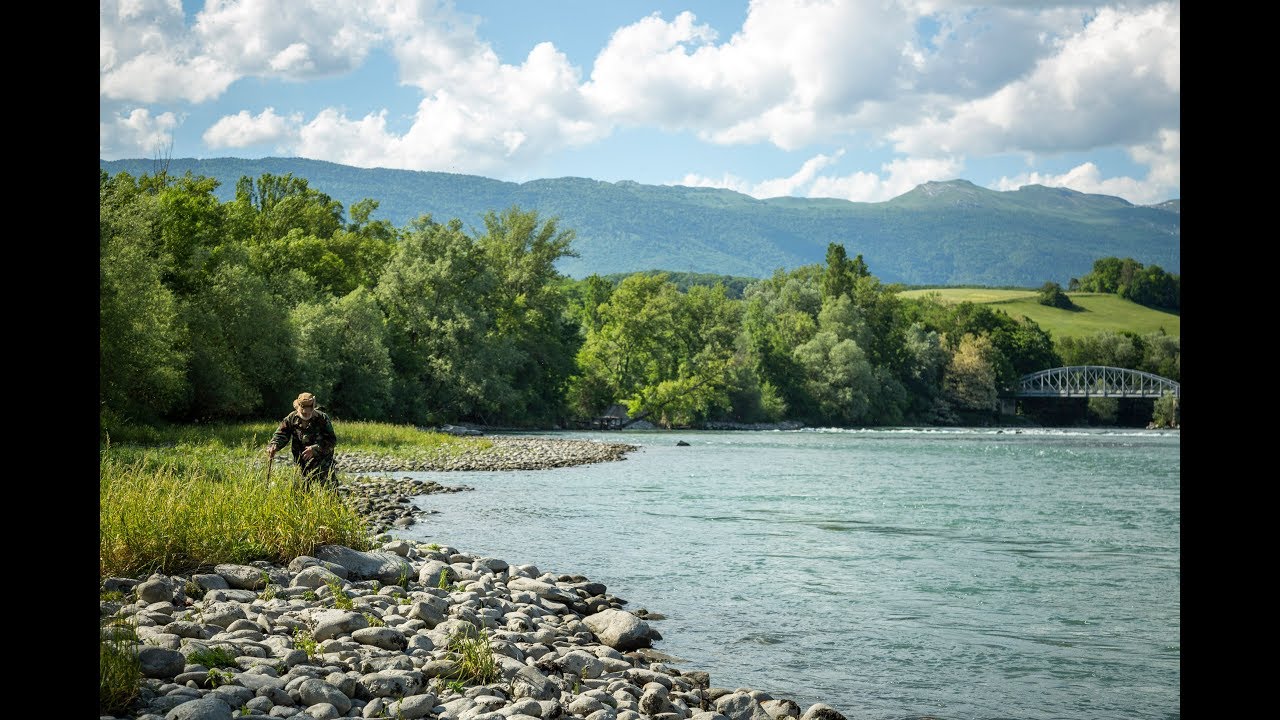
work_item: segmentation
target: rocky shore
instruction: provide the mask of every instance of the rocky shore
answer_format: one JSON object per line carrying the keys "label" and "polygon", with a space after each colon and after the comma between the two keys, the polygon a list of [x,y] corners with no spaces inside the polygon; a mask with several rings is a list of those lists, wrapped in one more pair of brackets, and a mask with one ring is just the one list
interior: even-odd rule
{"label": "rocky shore", "polygon": [[[234,718],[429,718],[445,720],[844,720],[842,713],[820,702],[802,710],[794,701],[747,688],[717,687],[707,672],[678,670],[653,646],[661,616],[642,609],[631,611],[601,583],[435,545],[418,544],[378,535],[379,549],[365,552],[330,544],[283,566],[262,562],[217,565],[212,571],[185,575],[103,579],[99,612],[104,636],[137,636],[115,643],[136,653],[146,680],[127,713],[102,720],[228,720]],[[418,470],[537,469],[622,459],[635,445],[494,436],[491,450],[446,459],[424,458],[409,462],[340,453],[339,466],[344,473],[391,473]],[[402,527],[413,522],[412,496],[468,489],[406,478],[347,476],[339,488],[373,527]]]}
{"label": "rocky shore", "polygon": [[[335,459],[341,480],[337,491],[348,496],[349,504],[367,520],[374,535],[413,525],[420,516],[429,513],[412,504],[411,497],[468,490],[466,486],[445,486],[437,482],[391,477],[394,473],[418,471],[486,471],[547,469],[622,460],[627,453],[638,449],[636,445],[582,440],[512,436],[492,436],[485,439],[492,444],[486,448],[470,448],[450,454],[424,454],[408,459],[364,453],[338,452]],[[276,463],[292,463],[282,455],[276,458]]]}
{"label": "rocky shore", "polygon": [[[330,544],[283,567],[266,563],[217,565],[212,572],[182,576],[154,575],[144,581],[114,577],[103,580],[100,616],[108,633],[115,622],[134,627],[145,686],[125,717],[140,720],[229,720],[235,718],[435,718],[441,720],[643,720],[844,720],[838,711],[820,702],[802,710],[794,701],[747,688],[716,687],[707,672],[678,670],[650,646],[662,636],[650,623],[661,616],[622,609],[626,602],[585,577],[544,572],[534,566],[466,554],[452,548],[390,540],[368,553]],[[476,680],[474,658],[490,659],[490,677]]]}

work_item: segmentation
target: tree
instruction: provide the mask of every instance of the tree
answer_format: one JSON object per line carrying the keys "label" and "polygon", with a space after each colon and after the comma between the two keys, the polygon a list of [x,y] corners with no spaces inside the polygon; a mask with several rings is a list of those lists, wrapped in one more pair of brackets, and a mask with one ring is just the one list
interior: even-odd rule
{"label": "tree", "polygon": [[987,412],[995,411],[997,402],[996,373],[991,360],[994,350],[989,337],[967,334],[962,338],[948,365],[945,377],[946,396],[958,409]]}
{"label": "tree", "polygon": [[1152,422],[1156,427],[1169,428],[1180,427],[1180,410],[1178,398],[1170,392],[1166,392],[1155,401],[1152,418]]}
{"label": "tree", "polygon": [[392,421],[423,424],[448,421],[467,416],[476,409],[488,389],[487,376],[494,348],[487,339],[492,322],[488,310],[476,301],[493,291],[498,279],[487,268],[482,250],[463,231],[458,219],[440,225],[425,214],[411,224],[381,276],[375,293],[387,323],[387,343],[395,375],[390,414]]}
{"label": "tree", "polygon": [[1075,305],[1056,282],[1049,281],[1043,284],[1038,292],[1038,296],[1037,303],[1044,305],[1064,309],[1073,309]]}
{"label": "tree", "polygon": [[297,332],[298,384],[321,398],[332,415],[346,419],[378,420],[384,417],[390,404],[393,381],[393,368],[385,340],[386,334],[382,313],[371,291],[361,287],[342,298],[300,304],[291,310],[291,320]]}

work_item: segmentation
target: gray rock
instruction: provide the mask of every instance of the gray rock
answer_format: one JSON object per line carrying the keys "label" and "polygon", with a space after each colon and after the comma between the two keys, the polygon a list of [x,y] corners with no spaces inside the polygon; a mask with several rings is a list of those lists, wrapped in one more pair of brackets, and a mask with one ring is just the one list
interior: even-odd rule
{"label": "gray rock", "polygon": [[386,708],[391,718],[405,718],[409,720],[415,720],[432,714],[438,700],[434,694],[429,693],[410,696],[389,704]]}
{"label": "gray rock", "polygon": [[846,720],[845,716],[840,713],[832,707],[826,704],[820,703],[816,703],[809,707],[801,717],[801,720]]}
{"label": "gray rock", "polygon": [[647,623],[628,612],[613,609],[609,609],[586,617],[582,621],[604,644],[622,651],[631,650],[650,646],[649,634],[650,629]]}
{"label": "gray rock", "polygon": [[221,699],[209,697],[189,701],[176,706],[165,715],[165,720],[231,720],[232,714],[231,708]]}
{"label": "gray rock", "polygon": [[172,580],[165,576],[154,574],[147,580],[137,585],[136,590],[139,601],[149,604],[157,602],[172,602],[174,595],[174,588]]}
{"label": "gray rock", "polygon": [[553,700],[559,698],[559,690],[549,679],[535,668],[526,666],[517,672],[510,680],[512,698],[531,698],[537,700]]}
{"label": "gray rock", "polygon": [[344,715],[351,709],[351,700],[338,689],[321,680],[313,678],[307,678],[297,687],[300,700],[307,708],[307,712],[311,711],[312,705],[327,704],[333,707],[337,712],[338,716]]}
{"label": "gray rock", "polygon": [[324,545],[316,549],[316,557],[321,560],[340,564],[348,570],[348,579],[357,580],[366,580],[375,579],[384,584],[399,584],[405,577],[412,578],[414,574],[413,566],[402,557],[393,552],[376,551],[362,552],[338,545]]}
{"label": "gray rock", "polygon": [[142,675],[146,677],[160,679],[171,678],[183,672],[185,665],[185,657],[180,651],[156,646],[143,645],[138,651]]}
{"label": "gray rock", "polygon": [[402,651],[407,648],[407,639],[402,631],[394,628],[385,627],[370,627],[358,629],[352,632],[352,639],[360,644],[373,646],[387,650]]}
{"label": "gray rock", "polygon": [[266,587],[269,576],[264,570],[250,565],[230,564],[219,564],[214,567],[214,572],[225,580],[230,588],[245,590],[260,590]]}
{"label": "gray rock", "polygon": [[716,711],[732,720],[771,720],[770,716],[760,705],[758,701],[747,692],[734,692],[716,699],[715,704]]}
{"label": "gray rock", "polygon": [[290,587],[302,587],[316,589],[332,583],[341,584],[343,579],[326,567],[317,564],[303,569],[294,576],[290,583]]}
{"label": "gray rock", "polygon": [[312,635],[317,642],[321,642],[346,634],[350,634],[356,630],[370,626],[368,620],[362,613],[353,611],[334,609],[316,611],[312,616],[312,621],[314,628]]}

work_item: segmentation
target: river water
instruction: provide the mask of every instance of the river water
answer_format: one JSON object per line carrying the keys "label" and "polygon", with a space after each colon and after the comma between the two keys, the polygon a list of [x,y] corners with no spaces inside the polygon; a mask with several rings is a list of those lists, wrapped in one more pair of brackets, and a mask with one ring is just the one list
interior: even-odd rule
{"label": "river water", "polygon": [[652,623],[664,636],[654,648],[677,658],[676,668],[710,672],[712,686],[758,688],[806,707],[822,701],[856,720],[932,716],[946,720],[1005,718],[1180,718],[1180,431],[951,428],[724,432],[678,431],[567,432],[552,435],[640,445],[624,461],[542,471],[402,474],[475,489],[470,492],[417,497],[414,504],[437,512],[397,536],[445,545],[554,573],[584,575],[637,607],[667,616]]}

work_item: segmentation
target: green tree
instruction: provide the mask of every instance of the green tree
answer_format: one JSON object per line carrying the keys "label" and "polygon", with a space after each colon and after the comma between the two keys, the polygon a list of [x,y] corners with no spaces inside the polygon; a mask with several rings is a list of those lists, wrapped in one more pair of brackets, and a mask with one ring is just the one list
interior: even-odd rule
{"label": "green tree", "polygon": [[967,411],[991,412],[995,410],[997,400],[996,371],[991,360],[995,352],[989,337],[966,333],[961,339],[948,365],[944,381],[947,398],[955,407]]}
{"label": "green tree", "polygon": [[443,225],[424,215],[411,224],[381,276],[375,294],[386,318],[388,347],[395,375],[390,412],[392,421],[423,424],[449,421],[466,417],[477,408],[485,391],[491,346],[486,339],[492,323],[487,310],[476,301],[493,291],[497,279],[486,267],[485,256],[473,240],[463,233],[461,221],[454,219]]}
{"label": "green tree", "polygon": [[549,422],[562,415],[567,382],[574,369],[574,358],[580,345],[579,328],[568,316],[568,301],[561,289],[563,278],[554,266],[561,259],[578,255],[572,249],[574,231],[560,229],[556,218],[541,221],[537,213],[513,207],[500,213],[490,212],[484,216],[485,233],[476,241],[489,271],[496,276],[492,291],[481,300],[493,322],[487,338],[491,348],[490,381],[481,407],[512,423]]}
{"label": "green tree", "polygon": [[101,409],[114,416],[136,422],[154,422],[176,407],[187,393],[186,366],[188,361],[186,328],[180,319],[174,294],[161,283],[159,270],[152,261],[141,238],[148,234],[145,221],[141,214],[134,226],[116,226],[100,257],[99,382]]}
{"label": "green tree", "polygon": [[1180,415],[1179,398],[1170,392],[1166,392],[1155,401],[1152,418],[1152,422],[1156,427],[1167,428],[1180,427]]}
{"label": "green tree", "polygon": [[361,287],[340,299],[323,299],[314,303],[303,303],[292,309],[290,315],[297,334],[298,385],[321,398],[331,414],[345,419],[378,420],[385,417],[391,400],[393,370],[387,346],[383,315],[371,291]]}
{"label": "green tree", "polygon": [[1039,304],[1062,309],[1071,309],[1076,306],[1063,291],[1060,285],[1056,282],[1048,281],[1039,289],[1037,301]]}

